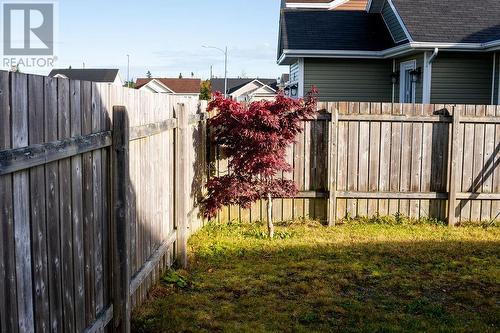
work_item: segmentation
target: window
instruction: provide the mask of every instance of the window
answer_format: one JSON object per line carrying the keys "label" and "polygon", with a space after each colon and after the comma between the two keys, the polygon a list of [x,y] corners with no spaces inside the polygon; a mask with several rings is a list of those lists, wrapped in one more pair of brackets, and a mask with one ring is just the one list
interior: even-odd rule
{"label": "window", "polygon": [[416,60],[409,60],[411,61],[402,62],[400,65],[400,103],[415,103],[415,84],[412,80],[411,72],[416,70]]}

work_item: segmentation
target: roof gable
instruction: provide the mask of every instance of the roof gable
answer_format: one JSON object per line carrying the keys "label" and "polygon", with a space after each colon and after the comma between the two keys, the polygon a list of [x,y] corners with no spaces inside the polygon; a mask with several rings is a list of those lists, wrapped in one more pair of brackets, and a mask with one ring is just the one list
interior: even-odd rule
{"label": "roof gable", "polygon": [[233,88],[230,92],[231,95],[235,95],[236,96],[244,94],[251,94],[256,92],[257,91],[270,93],[274,93],[277,91],[268,85],[262,82],[258,79],[255,79],[241,86],[236,89]]}
{"label": "roof gable", "polygon": [[138,86],[136,82],[136,89],[147,90],[154,93],[175,93],[160,81],[156,79],[152,79],[150,80],[145,80],[146,83],[144,85],[143,82],[138,81],[139,85]]}
{"label": "roof gable", "polygon": [[408,37],[406,33],[405,28],[402,24],[400,19],[398,15],[395,11],[393,7],[390,3],[386,1],[382,6],[381,11],[381,15],[395,43],[398,43],[408,39]]}
{"label": "roof gable", "polygon": [[[227,78],[227,93],[230,94],[255,80],[257,80],[262,83],[271,87],[277,86],[277,79],[247,78]],[[224,93],[225,78],[215,78],[210,80],[211,84],[211,89],[212,93],[219,92]]]}
{"label": "roof gable", "polygon": [[468,1],[446,0],[433,1],[431,0],[390,0],[393,4],[412,38],[416,42],[453,43],[486,43],[500,39],[500,0],[477,0],[473,2]]}
{"label": "roof gable", "polygon": [[201,81],[200,79],[184,78],[180,79],[176,78],[138,78],[136,82],[136,89],[139,89],[153,80],[159,82],[172,92],[178,94],[199,94],[200,91]]}
{"label": "roof gable", "polygon": [[372,14],[362,11],[335,11],[313,10],[283,10],[281,18],[281,51],[285,49],[294,50],[345,50],[368,51],[380,51],[395,46],[395,44],[380,14]]}
{"label": "roof gable", "polygon": [[50,77],[54,77],[57,75],[60,77],[65,77],[72,80],[77,80],[97,82],[112,83],[116,81],[119,71],[118,69],[53,69],[49,74]]}

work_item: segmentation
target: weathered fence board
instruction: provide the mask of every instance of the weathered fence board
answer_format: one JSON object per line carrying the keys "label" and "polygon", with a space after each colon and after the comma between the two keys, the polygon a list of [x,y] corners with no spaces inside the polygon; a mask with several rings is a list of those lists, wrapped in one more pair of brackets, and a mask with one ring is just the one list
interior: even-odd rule
{"label": "weathered fence board", "polygon": [[[45,188],[45,166],[38,166],[29,170],[30,178],[31,231],[32,230],[31,238],[33,258],[33,264],[37,269],[34,270],[33,279],[35,295],[34,296],[35,329],[40,332],[46,331],[50,328],[49,317],[42,315],[49,312],[48,282],[47,243],[46,217]],[[44,77],[29,77],[28,84],[29,105],[28,106],[29,124],[44,124]],[[44,143],[44,127],[29,126],[29,145]]]}
{"label": "weathered fence board", "polygon": [[[63,330],[63,293],[63,286],[61,264],[61,227],[59,223],[60,201],[62,198],[59,192],[59,163],[56,161],[45,164],[45,184],[47,227],[47,242],[48,280],[47,290],[49,295],[50,323],[48,331],[59,332]],[[44,106],[45,114],[44,121],[45,133],[44,142],[52,142],[58,140],[58,118],[57,79],[47,77],[45,80],[45,93]]]}
{"label": "weathered fence board", "polygon": [[[34,331],[35,327],[34,318],[32,274],[31,270],[32,264],[32,257],[30,237],[30,219],[29,199],[30,195],[29,186],[29,172],[25,170],[13,173],[13,193],[14,215],[15,253],[15,257],[17,288],[17,295],[19,330],[22,332],[29,332]],[[28,145],[29,132],[28,125],[29,114],[28,113],[28,76],[21,74],[11,74],[11,84],[13,93],[11,97],[12,114],[12,148],[18,148]]]}
{"label": "weathered fence board", "polygon": [[[1,242],[0,247],[0,312],[1,330],[8,332],[18,332],[18,314],[16,282],[15,259],[14,216],[14,210],[12,180],[12,175],[8,175],[0,176],[0,219],[1,223],[0,227],[1,233],[0,238]],[[10,78],[9,73],[0,71],[0,149],[10,149],[12,146],[11,140],[12,130],[10,126],[12,115],[10,104],[11,100],[10,95]]]}

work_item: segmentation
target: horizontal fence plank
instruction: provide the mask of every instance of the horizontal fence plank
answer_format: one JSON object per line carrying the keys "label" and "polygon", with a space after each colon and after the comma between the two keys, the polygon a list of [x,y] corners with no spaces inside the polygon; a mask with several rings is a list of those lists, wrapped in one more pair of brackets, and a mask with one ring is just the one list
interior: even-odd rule
{"label": "horizontal fence plank", "polygon": [[159,122],[130,128],[130,141],[133,141],[149,137],[155,135],[160,134],[166,131],[173,129],[177,127],[177,119],[173,118]]}
{"label": "horizontal fence plank", "polygon": [[456,198],[460,200],[500,200],[500,193],[457,193]]}
{"label": "horizontal fence plank", "polygon": [[[444,200],[448,199],[448,193],[432,192],[368,192],[346,191],[337,191],[337,199],[411,199],[434,200]],[[457,193],[457,199],[462,200],[500,200],[500,193]],[[329,198],[329,193],[325,191],[301,191],[293,198],[298,199],[325,198],[325,199]],[[292,197],[286,197],[291,199]]]}
{"label": "horizontal fence plank", "polygon": [[38,144],[16,149],[0,151],[0,175],[3,175],[27,169],[74,156],[111,146],[112,140],[110,131],[71,138],[44,144]]}
{"label": "horizontal fence plank", "polygon": [[205,112],[200,113],[196,114],[190,116],[189,119],[189,124],[195,124],[201,121],[204,121],[208,119],[209,117],[209,113]]}
{"label": "horizontal fence plank", "polygon": [[348,115],[339,115],[339,121],[351,121],[386,122],[406,122],[410,123],[414,122],[429,123],[452,123],[452,117],[448,116],[423,116],[401,115],[389,115],[367,114],[350,114]]}
{"label": "horizontal fence plank", "polygon": [[113,305],[111,304],[99,314],[96,320],[89,325],[83,332],[84,333],[94,333],[101,332],[111,321],[113,317]]}
{"label": "horizontal fence plank", "polygon": [[130,295],[133,295],[151,273],[158,264],[161,259],[173,244],[176,240],[177,236],[177,231],[173,231],[168,237],[144,264],[140,271],[132,277],[130,284]]}
{"label": "horizontal fence plank", "polygon": [[329,193],[325,191],[299,191],[296,196],[295,196],[292,198],[299,199],[304,199],[323,198],[327,198],[329,197]]}
{"label": "horizontal fence plank", "polygon": [[496,117],[492,116],[491,117],[471,116],[462,116],[464,117],[460,117],[460,123],[474,123],[493,124],[500,124],[500,117]]}
{"label": "horizontal fence plank", "polygon": [[336,195],[340,198],[355,199],[430,199],[448,199],[448,193],[430,192],[367,192],[345,191],[339,191]]}

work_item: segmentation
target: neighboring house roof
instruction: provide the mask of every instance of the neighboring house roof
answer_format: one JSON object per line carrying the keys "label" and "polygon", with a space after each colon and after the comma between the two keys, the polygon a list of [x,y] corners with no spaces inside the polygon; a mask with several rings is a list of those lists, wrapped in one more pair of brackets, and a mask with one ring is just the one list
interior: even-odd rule
{"label": "neighboring house roof", "polygon": [[67,79],[77,80],[98,82],[111,83],[115,82],[118,75],[119,71],[118,69],[53,69],[49,74],[50,77],[56,77],[54,76],[69,78]]}
{"label": "neighboring house roof", "polygon": [[391,0],[414,41],[419,42],[462,43],[485,43],[500,39],[500,0],[494,0],[462,1],[454,0],[437,0],[433,1],[427,0]]}
{"label": "neighboring house roof", "polygon": [[500,50],[500,0],[479,0],[472,2],[453,0],[371,0],[365,11],[331,11],[324,9],[310,9],[282,8],[280,19],[280,34],[278,52],[278,64],[291,64],[301,58],[312,57],[388,58],[419,50],[433,50],[437,48],[441,50],[493,51]]}
{"label": "neighboring house roof", "polygon": [[363,11],[336,11],[314,10],[283,10],[281,18],[281,27],[280,54],[283,49],[304,50],[348,50],[377,51],[389,48],[395,46],[394,42],[380,14],[374,14]]}
{"label": "neighboring house roof", "polygon": [[[228,78],[228,89],[227,93],[230,94],[236,91],[246,85],[256,80],[270,87],[275,90],[277,90],[277,80],[275,79],[246,78]],[[219,92],[223,93],[224,91],[225,82],[224,78],[210,79],[211,85],[211,89],[212,93]]]}
{"label": "neighboring house roof", "polygon": [[176,78],[138,78],[136,82],[135,88],[138,89],[145,85],[154,79],[155,80],[160,82],[173,92],[177,94],[200,94],[201,79],[185,78],[180,79]]}
{"label": "neighboring house roof", "polygon": [[[277,81],[275,80],[269,84],[263,82],[259,79],[254,79],[246,84],[233,88],[227,93],[232,94],[239,95],[252,94],[258,91],[262,93],[276,93],[277,87]],[[253,87],[249,85],[252,83]]]}

